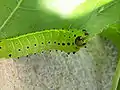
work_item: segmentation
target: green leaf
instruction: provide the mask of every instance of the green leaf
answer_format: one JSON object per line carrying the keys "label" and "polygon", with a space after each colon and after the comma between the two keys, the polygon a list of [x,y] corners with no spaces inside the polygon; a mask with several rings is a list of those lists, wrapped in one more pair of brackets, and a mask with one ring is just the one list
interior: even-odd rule
{"label": "green leaf", "polygon": [[119,80],[119,84],[118,82],[117,90],[120,90],[120,78]]}
{"label": "green leaf", "polygon": [[[74,13],[74,10],[70,18],[65,18],[61,18],[60,15],[47,9],[43,3],[45,1],[50,1],[48,0],[19,0],[13,1],[3,0],[1,1],[0,2],[0,12],[1,10],[0,19],[0,38],[3,38],[15,36],[23,34],[30,32],[32,32],[39,31],[45,29],[58,28],[64,28],[68,29],[70,26],[71,24],[71,28],[78,28],[78,29],[86,23],[86,22],[90,17],[92,13],[91,12],[96,9],[102,5],[107,3],[111,1],[112,0],[90,0],[92,1],[86,0],[86,2],[84,4],[80,4],[75,11]],[[83,10],[81,9],[82,7],[85,13],[79,13]],[[88,28],[89,31],[94,30],[89,28]],[[51,0],[51,2],[56,1],[58,0]],[[76,15],[77,13],[79,14],[77,15]],[[71,18],[72,17],[74,17],[75,18]],[[48,6],[51,7],[53,6]],[[66,6],[67,8],[67,5]]]}
{"label": "green leaf", "polygon": [[[60,28],[67,28],[69,27],[71,23],[75,23],[76,20],[61,19],[60,16],[48,10],[44,10],[42,7],[38,7],[38,5],[41,6],[42,4],[41,5],[42,0],[19,0],[19,3],[18,0],[14,1],[13,1],[4,0],[0,1],[0,12],[1,10],[0,19],[0,38],[4,38],[8,37],[15,36],[23,34],[30,32],[33,32],[38,31],[43,29]],[[83,20],[84,20],[87,18],[85,17]],[[83,23],[82,21],[81,23]],[[79,24],[80,26],[80,23]]]}
{"label": "green leaf", "polygon": [[102,32],[103,29],[109,25],[110,25],[118,21],[119,21],[120,17],[119,19],[120,13],[120,9],[119,11],[120,5],[120,0],[113,0],[113,1],[107,4],[102,6],[102,7],[99,8],[94,11],[90,18],[85,25],[85,29],[86,28],[90,31],[92,35],[95,35],[97,33]]}

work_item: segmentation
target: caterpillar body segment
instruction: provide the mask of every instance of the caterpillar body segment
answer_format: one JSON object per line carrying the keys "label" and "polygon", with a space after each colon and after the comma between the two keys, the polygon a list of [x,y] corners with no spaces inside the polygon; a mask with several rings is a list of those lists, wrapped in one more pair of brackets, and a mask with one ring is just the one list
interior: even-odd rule
{"label": "caterpillar body segment", "polygon": [[41,52],[45,50],[52,50],[52,49],[65,51],[65,52],[69,53],[70,52],[76,52],[82,47],[86,44],[88,36],[86,31],[79,30],[73,29],[75,30],[55,30],[51,29],[53,30],[48,30],[32,33],[30,33],[16,37],[12,38],[8,38],[0,40],[0,58],[18,58],[24,56],[25,56],[36,53]]}

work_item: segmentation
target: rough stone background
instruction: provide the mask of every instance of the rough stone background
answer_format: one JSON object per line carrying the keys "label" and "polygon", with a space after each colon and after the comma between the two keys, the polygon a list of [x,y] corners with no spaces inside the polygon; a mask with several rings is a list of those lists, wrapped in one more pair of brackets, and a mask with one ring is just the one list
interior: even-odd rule
{"label": "rough stone background", "polygon": [[0,90],[110,90],[112,83],[112,77],[114,74],[117,62],[116,58],[117,56],[117,50],[112,44],[109,40],[102,39],[101,37],[97,36],[87,44],[87,48],[81,48],[80,51],[75,54],[73,54],[67,55],[66,53],[59,51],[43,52],[45,53],[34,55],[32,55],[27,58],[28,57],[23,57],[18,60],[16,59],[11,59],[7,60],[3,59],[0,60]]}

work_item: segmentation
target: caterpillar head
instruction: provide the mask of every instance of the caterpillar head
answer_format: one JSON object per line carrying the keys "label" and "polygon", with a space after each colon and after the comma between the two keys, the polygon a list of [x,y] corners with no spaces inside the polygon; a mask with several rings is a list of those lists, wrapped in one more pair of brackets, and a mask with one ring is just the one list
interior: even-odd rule
{"label": "caterpillar head", "polygon": [[86,43],[88,39],[87,39],[89,34],[88,33],[85,29],[84,30],[80,31],[82,30],[78,30],[74,32],[75,41],[74,41],[77,47],[81,47],[85,45],[86,45]]}

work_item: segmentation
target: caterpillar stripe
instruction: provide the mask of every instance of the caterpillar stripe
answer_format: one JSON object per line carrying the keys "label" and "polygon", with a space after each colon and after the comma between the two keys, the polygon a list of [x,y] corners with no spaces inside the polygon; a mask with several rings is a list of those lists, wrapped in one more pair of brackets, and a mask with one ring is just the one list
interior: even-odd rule
{"label": "caterpillar stripe", "polygon": [[57,30],[51,29],[53,30],[48,30],[32,33],[30,33],[16,37],[12,38],[8,38],[0,40],[0,58],[18,58],[22,56],[27,56],[27,55],[36,53],[41,52],[45,50],[52,50],[52,49],[65,51],[65,52],[69,53],[70,52],[77,52],[80,48],[81,47],[85,45],[87,41],[87,39],[88,33],[84,30],[75,30],[77,29],[69,30]]}

